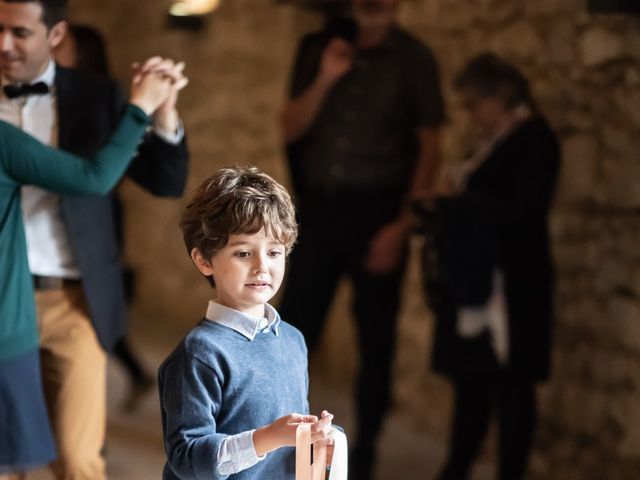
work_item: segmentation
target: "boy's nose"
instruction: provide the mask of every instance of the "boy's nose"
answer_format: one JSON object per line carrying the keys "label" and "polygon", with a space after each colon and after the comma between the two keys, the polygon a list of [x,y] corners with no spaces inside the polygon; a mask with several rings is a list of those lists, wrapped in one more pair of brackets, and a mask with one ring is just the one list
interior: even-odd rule
{"label": "boy's nose", "polygon": [[258,258],[254,266],[256,273],[260,273],[265,272],[267,271],[266,264],[266,263],[263,258]]}

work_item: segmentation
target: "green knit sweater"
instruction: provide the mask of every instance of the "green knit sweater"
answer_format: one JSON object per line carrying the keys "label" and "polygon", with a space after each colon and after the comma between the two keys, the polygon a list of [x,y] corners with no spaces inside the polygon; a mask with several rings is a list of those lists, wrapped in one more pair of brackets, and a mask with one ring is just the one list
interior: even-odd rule
{"label": "green knit sweater", "polygon": [[26,183],[61,193],[103,195],[108,193],[122,175],[132,158],[149,122],[149,117],[139,108],[129,104],[117,128],[106,145],[90,159],[85,159],[45,146],[24,132],[4,122],[0,122],[0,361],[38,348],[38,337],[32,280],[29,269],[20,200],[20,187]]}

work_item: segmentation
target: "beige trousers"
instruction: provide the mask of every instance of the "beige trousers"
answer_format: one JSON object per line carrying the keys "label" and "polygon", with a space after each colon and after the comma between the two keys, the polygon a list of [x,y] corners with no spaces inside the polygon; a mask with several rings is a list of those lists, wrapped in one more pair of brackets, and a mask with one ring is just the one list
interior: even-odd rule
{"label": "beige trousers", "polygon": [[51,466],[56,480],[106,480],[105,463],[101,451],[104,445],[106,428],[106,373],[107,355],[99,343],[89,317],[88,310],[81,285],[57,290],[45,290],[36,292],[36,300],[40,333],[41,360],[44,390],[50,419],[56,442],[59,457]]}

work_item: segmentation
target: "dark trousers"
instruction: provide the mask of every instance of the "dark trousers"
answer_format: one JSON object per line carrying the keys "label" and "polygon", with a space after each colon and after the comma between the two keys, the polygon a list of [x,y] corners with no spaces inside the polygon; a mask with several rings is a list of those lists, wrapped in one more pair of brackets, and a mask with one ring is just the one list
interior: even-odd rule
{"label": "dark trousers", "polygon": [[467,480],[473,463],[477,457],[487,431],[492,411],[496,411],[498,422],[499,441],[498,480],[517,480],[523,478],[526,470],[533,437],[536,414],[535,383],[530,380],[523,380],[505,377],[492,379],[472,379],[456,380],[454,384],[455,405],[449,455],[445,468],[439,476],[439,480]]}
{"label": "dark trousers", "polygon": [[291,255],[288,279],[280,309],[282,318],[298,327],[304,335],[311,354],[320,340],[325,320],[339,280],[344,275],[348,275],[353,283],[353,298],[352,309],[355,320],[360,359],[355,391],[357,440],[356,451],[360,452],[364,462],[372,462],[375,443],[385,416],[390,407],[392,378],[391,369],[394,352],[396,319],[400,301],[400,285],[403,277],[406,255],[393,271],[383,275],[370,274],[364,267],[370,241],[380,227],[396,218],[401,197],[394,195],[352,193],[328,197],[314,196],[312,204],[300,204],[301,235]]}

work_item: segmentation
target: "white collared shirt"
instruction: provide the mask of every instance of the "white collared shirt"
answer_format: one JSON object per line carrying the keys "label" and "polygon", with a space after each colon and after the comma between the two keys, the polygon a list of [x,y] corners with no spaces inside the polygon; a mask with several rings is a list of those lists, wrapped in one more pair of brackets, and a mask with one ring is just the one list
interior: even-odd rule
{"label": "white collared shirt", "polygon": [[[252,341],[257,335],[273,332],[278,335],[279,316],[274,308],[270,304],[265,304],[265,317],[261,318],[253,317],[210,300],[205,318],[210,321],[218,323],[236,331]],[[253,434],[255,430],[250,430],[226,437],[221,443],[217,456],[218,468],[218,475],[230,475],[249,468],[267,457],[257,455],[253,441]]]}
{"label": "white collared shirt", "polygon": [[[71,250],[68,236],[60,210],[60,195],[34,186],[24,186],[21,190],[21,201],[28,252],[28,260],[32,274],[69,278],[78,278],[80,275]],[[0,119],[16,126],[45,144],[52,146],[57,146],[58,135],[57,104],[54,85],[55,63],[50,59],[45,71],[31,83],[44,82],[50,87],[49,93],[9,99],[2,93],[0,99]],[[2,86],[8,84],[7,80],[2,78]]]}
{"label": "white collared shirt", "polygon": [[265,316],[261,318],[252,316],[231,308],[225,306],[214,301],[209,301],[205,319],[221,324],[238,332],[250,340],[253,340],[258,333],[267,333],[273,330],[277,337],[278,329],[279,317],[275,309],[270,304],[265,304]]}

